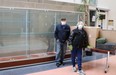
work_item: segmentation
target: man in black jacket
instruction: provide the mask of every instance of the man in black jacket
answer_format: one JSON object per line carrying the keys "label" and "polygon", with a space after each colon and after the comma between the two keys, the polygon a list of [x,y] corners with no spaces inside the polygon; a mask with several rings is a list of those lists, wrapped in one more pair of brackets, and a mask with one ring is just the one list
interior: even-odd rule
{"label": "man in black jacket", "polygon": [[[76,72],[76,70],[79,74],[80,75],[85,75],[84,71],[82,69],[82,49],[87,47],[88,45],[88,37],[86,32],[83,28],[83,25],[78,25],[76,29],[73,30],[69,39],[69,44],[72,45],[73,49],[72,47],[71,54],[71,58],[73,67],[73,71]],[[76,56],[78,58],[77,60],[78,68],[78,72],[77,69],[75,66],[75,62]]]}
{"label": "man in black jacket", "polygon": [[67,40],[69,39],[70,33],[70,28],[66,23],[66,18],[62,18],[61,21],[61,23],[60,24],[56,26],[55,34],[56,42],[57,46],[56,44],[56,59],[55,57],[56,61],[56,66],[58,67],[63,64],[63,62],[65,54],[67,47]]}

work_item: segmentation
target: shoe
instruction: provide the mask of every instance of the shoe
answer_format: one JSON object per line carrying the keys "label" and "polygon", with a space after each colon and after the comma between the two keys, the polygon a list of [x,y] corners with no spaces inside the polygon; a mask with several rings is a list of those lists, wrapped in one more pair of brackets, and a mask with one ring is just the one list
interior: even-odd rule
{"label": "shoe", "polygon": [[80,75],[86,75],[83,70],[79,70],[76,72]]}
{"label": "shoe", "polygon": [[73,72],[76,72],[77,71],[76,67],[73,67]]}
{"label": "shoe", "polygon": [[61,65],[65,65],[64,62],[61,61],[61,63],[60,61]]}
{"label": "shoe", "polygon": [[56,66],[59,67],[61,66],[61,63],[56,63]]}

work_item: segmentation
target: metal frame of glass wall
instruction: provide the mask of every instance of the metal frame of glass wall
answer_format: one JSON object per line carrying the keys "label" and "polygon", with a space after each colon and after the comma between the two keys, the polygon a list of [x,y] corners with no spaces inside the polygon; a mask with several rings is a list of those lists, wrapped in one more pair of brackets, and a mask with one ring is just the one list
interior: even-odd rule
{"label": "metal frame of glass wall", "polygon": [[72,26],[75,26],[80,17],[83,21],[85,20],[84,13],[85,12],[79,12],[65,11],[51,10],[43,9],[45,10],[36,9],[32,9],[14,8],[7,7],[5,8],[0,8],[0,57],[6,57],[19,56],[23,55],[26,56],[30,56],[32,54],[44,53],[51,52],[55,52],[55,46],[54,33],[55,27],[59,22],[60,24],[60,19],[64,17],[67,19],[67,23]]}

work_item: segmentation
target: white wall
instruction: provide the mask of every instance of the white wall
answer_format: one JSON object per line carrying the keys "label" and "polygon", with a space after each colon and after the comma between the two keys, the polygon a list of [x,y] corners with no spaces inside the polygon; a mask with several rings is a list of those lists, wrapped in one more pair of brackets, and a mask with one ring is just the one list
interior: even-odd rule
{"label": "white wall", "polygon": [[82,0],[54,0],[52,1],[57,1],[64,2],[73,3],[82,4],[81,1]]}
{"label": "white wall", "polygon": [[[97,0],[97,6],[101,8],[106,9],[106,10],[109,9],[108,16],[108,20],[114,20],[114,26],[113,26],[116,31],[116,7],[115,9],[116,4],[116,0]],[[52,0],[55,1],[66,2],[73,3],[82,4],[81,1],[82,0]]]}
{"label": "white wall", "polygon": [[109,9],[108,18],[110,20],[114,20],[114,28],[116,31],[116,7],[115,9],[116,4],[116,0],[98,0],[98,2],[97,6],[103,8]]}

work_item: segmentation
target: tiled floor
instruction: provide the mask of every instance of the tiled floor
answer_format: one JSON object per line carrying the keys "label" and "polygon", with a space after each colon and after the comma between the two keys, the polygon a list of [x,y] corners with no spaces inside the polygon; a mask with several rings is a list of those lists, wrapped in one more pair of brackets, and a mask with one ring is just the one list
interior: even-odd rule
{"label": "tiled floor", "polygon": [[[104,69],[105,65],[104,67],[106,59],[105,58],[101,59],[88,62],[86,62],[83,64],[83,68],[86,74],[87,75],[116,75],[116,59],[115,61],[116,57],[116,56],[112,56],[110,57],[109,66],[110,64],[109,71],[106,73],[104,73]],[[72,71],[72,66],[68,66],[68,67],[59,68],[57,69],[51,70],[40,72],[28,74],[25,75],[80,75],[78,74],[77,73]]]}
{"label": "tiled floor", "polygon": [[[46,71],[56,69],[58,68],[56,67],[54,62],[51,62],[46,64],[40,64],[42,65],[38,64],[38,66],[36,63],[36,65],[24,67],[12,69],[4,70],[0,71],[0,75],[24,75],[38,72]],[[106,57],[106,54],[97,53],[93,53],[93,56],[88,56],[83,58],[83,62],[87,62],[98,59],[105,57]],[[65,60],[65,65],[60,67],[60,68],[64,68],[68,66],[71,66],[71,60],[69,59],[67,60]],[[10,65],[10,64],[9,63],[9,65]],[[40,75],[40,74],[39,73],[39,75]]]}

